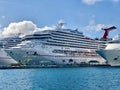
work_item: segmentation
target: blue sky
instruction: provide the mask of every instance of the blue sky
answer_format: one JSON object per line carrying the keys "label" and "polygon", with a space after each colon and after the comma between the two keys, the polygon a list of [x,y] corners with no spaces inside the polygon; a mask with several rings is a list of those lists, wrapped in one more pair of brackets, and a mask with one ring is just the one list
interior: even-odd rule
{"label": "blue sky", "polygon": [[118,34],[120,34],[120,17],[120,0],[0,0],[0,27],[1,31],[8,27],[11,23],[15,22],[18,23],[24,21],[32,21],[36,26],[40,28],[45,26],[49,26],[49,27],[57,24],[59,20],[63,20],[66,24],[65,23],[65,28],[69,28],[74,29],[78,28],[80,32],[81,31],[86,35],[93,38],[98,37],[102,37],[103,32],[100,28],[114,25],[118,28],[115,30],[110,32],[110,33],[109,37],[113,37]]}

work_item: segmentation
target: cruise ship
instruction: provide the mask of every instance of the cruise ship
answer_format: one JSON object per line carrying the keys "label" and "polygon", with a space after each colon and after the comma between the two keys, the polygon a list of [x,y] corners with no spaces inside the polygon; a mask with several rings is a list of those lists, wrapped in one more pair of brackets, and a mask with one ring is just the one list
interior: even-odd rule
{"label": "cruise ship", "polygon": [[6,66],[17,65],[18,63],[18,62],[9,56],[4,50],[6,47],[6,49],[14,46],[21,42],[22,39],[16,36],[11,36],[13,37],[7,37],[0,40],[0,66]]}
{"label": "cruise ship", "polygon": [[118,40],[114,40],[108,43],[106,48],[104,49],[106,50],[97,50],[96,52],[102,57],[106,60],[108,61],[106,62],[112,66],[120,66],[120,35]]}
{"label": "cruise ship", "polygon": [[105,60],[98,55],[95,51],[95,50],[100,49],[104,49],[106,46],[104,41],[97,40],[86,37],[83,33],[78,31],[79,30],[66,29],[60,28],[62,27],[62,23],[60,23],[55,29],[51,30],[37,31],[32,34],[28,35],[27,35],[24,37],[22,42],[16,46],[5,50],[11,57],[20,63],[24,65],[30,65],[55,64],[89,64],[87,63],[104,64],[105,62]]}

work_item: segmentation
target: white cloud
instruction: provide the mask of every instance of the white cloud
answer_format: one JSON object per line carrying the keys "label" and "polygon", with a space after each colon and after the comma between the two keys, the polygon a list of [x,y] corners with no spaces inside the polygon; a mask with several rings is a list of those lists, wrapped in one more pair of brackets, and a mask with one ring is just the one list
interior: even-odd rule
{"label": "white cloud", "polygon": [[32,32],[38,32],[48,30],[55,30],[56,28],[56,26],[53,26],[51,27],[46,26],[42,28],[37,28]]}
{"label": "white cloud", "polygon": [[4,28],[1,34],[3,35],[1,36],[13,36],[17,35],[21,33],[22,34],[28,34],[35,30],[37,28],[35,24],[33,22],[29,21],[20,21],[22,22],[18,22],[10,23],[9,26]]}
{"label": "white cloud", "polygon": [[2,24],[0,24],[0,29],[2,26]]}
{"label": "white cloud", "polygon": [[3,16],[0,17],[3,19],[7,18],[3,15]]}
{"label": "white cloud", "polygon": [[82,2],[88,5],[92,5],[98,2],[103,1],[101,0],[82,0]]}
{"label": "white cloud", "polygon": [[46,26],[42,28],[38,28],[36,24],[35,24],[31,21],[23,21],[19,22],[13,22],[8,25],[8,27],[2,28],[4,29],[0,32],[0,36],[3,37],[7,37],[19,35],[22,36],[36,32],[42,31],[45,30],[54,30],[58,27],[56,26],[54,26],[50,27]]}
{"label": "white cloud", "polygon": [[42,28],[37,28],[34,32],[47,30],[53,30],[63,28],[65,23],[64,20],[59,20],[57,25],[54,25],[50,27],[46,26]]}
{"label": "white cloud", "polygon": [[[93,5],[97,3],[98,2],[102,2],[106,0],[82,0],[83,3],[89,5]],[[120,1],[120,0],[108,0],[108,2],[110,2],[119,3]]]}
{"label": "white cloud", "polygon": [[111,1],[116,3],[120,2],[120,0],[111,0]]}
{"label": "white cloud", "polygon": [[[8,27],[3,28],[3,29],[0,33],[1,37],[6,37],[20,35],[22,36],[36,32],[47,30],[56,30],[54,29],[59,28],[59,25],[62,25],[60,23],[63,23],[63,21],[59,21],[59,23],[58,25],[55,26],[55,25],[51,27],[46,26],[42,28],[38,28],[36,24],[35,24],[31,21],[22,21],[20,22],[13,22],[8,25]],[[100,29],[109,25],[100,24],[96,24],[95,20],[93,19],[91,20],[90,20],[88,25],[82,28],[82,30],[87,30],[91,31],[92,30],[97,31],[102,30]]]}
{"label": "white cloud", "polygon": [[120,40],[120,34],[116,35],[113,37],[113,40]]}
{"label": "white cloud", "polygon": [[100,24],[96,24],[95,20],[91,19],[93,20],[90,20],[89,24],[87,26],[83,27],[83,30],[87,30],[92,31],[90,30],[98,31],[102,29],[100,28],[103,28],[111,26],[111,25]]}

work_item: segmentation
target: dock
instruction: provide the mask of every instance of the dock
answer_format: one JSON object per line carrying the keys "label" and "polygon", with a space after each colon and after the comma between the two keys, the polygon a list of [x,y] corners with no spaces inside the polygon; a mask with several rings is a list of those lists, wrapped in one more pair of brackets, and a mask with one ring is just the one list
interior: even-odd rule
{"label": "dock", "polygon": [[107,64],[96,64],[98,65],[94,64],[96,65],[91,64],[93,65],[87,64],[69,64],[67,65],[30,65],[24,66],[26,65],[14,66],[0,66],[0,69],[26,69],[39,68],[73,68],[86,67],[108,67],[111,65]]}

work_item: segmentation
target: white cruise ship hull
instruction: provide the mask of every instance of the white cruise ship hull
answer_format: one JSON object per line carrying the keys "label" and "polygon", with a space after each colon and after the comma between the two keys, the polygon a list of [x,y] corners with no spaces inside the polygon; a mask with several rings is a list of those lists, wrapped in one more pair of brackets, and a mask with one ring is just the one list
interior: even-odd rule
{"label": "white cruise ship hull", "polygon": [[106,62],[112,66],[120,66],[120,50],[116,50],[112,49],[113,50],[100,50],[96,51],[97,53],[105,59],[108,61]]}
{"label": "white cruise ship hull", "polygon": [[[81,55],[63,54],[53,53],[52,51],[55,49],[65,49],[65,47],[49,46],[49,45],[44,47],[44,49],[42,45],[39,45],[39,46],[32,48],[22,49],[24,48],[20,49],[22,48],[10,49],[6,50],[7,53],[13,58],[17,61],[23,64],[34,65],[39,65],[43,63],[48,63],[63,64],[74,64],[89,63],[91,61],[98,61],[100,65],[101,64],[104,64],[105,62],[105,60],[98,55],[93,56],[91,55]],[[70,48],[71,50],[75,50],[79,48]]]}
{"label": "white cruise ship hull", "polygon": [[[33,32],[33,34],[25,35],[27,36],[23,37],[22,42],[16,46],[9,49],[7,50],[6,48],[6,52],[14,59],[20,63],[26,65],[33,65],[48,64],[52,64],[50,63],[57,64],[105,64],[105,60],[97,54],[96,54],[95,50],[105,48],[105,42],[103,42],[99,40],[92,39],[87,37],[81,32],[80,32],[76,29],[77,30],[67,29],[63,29],[59,27],[54,28],[56,29],[51,30],[47,29],[47,30]],[[59,24],[60,27],[63,24]]]}
{"label": "white cruise ship hull", "polygon": [[11,66],[13,64],[18,64],[17,61],[16,61],[9,56],[3,49],[0,49],[0,66]]}

